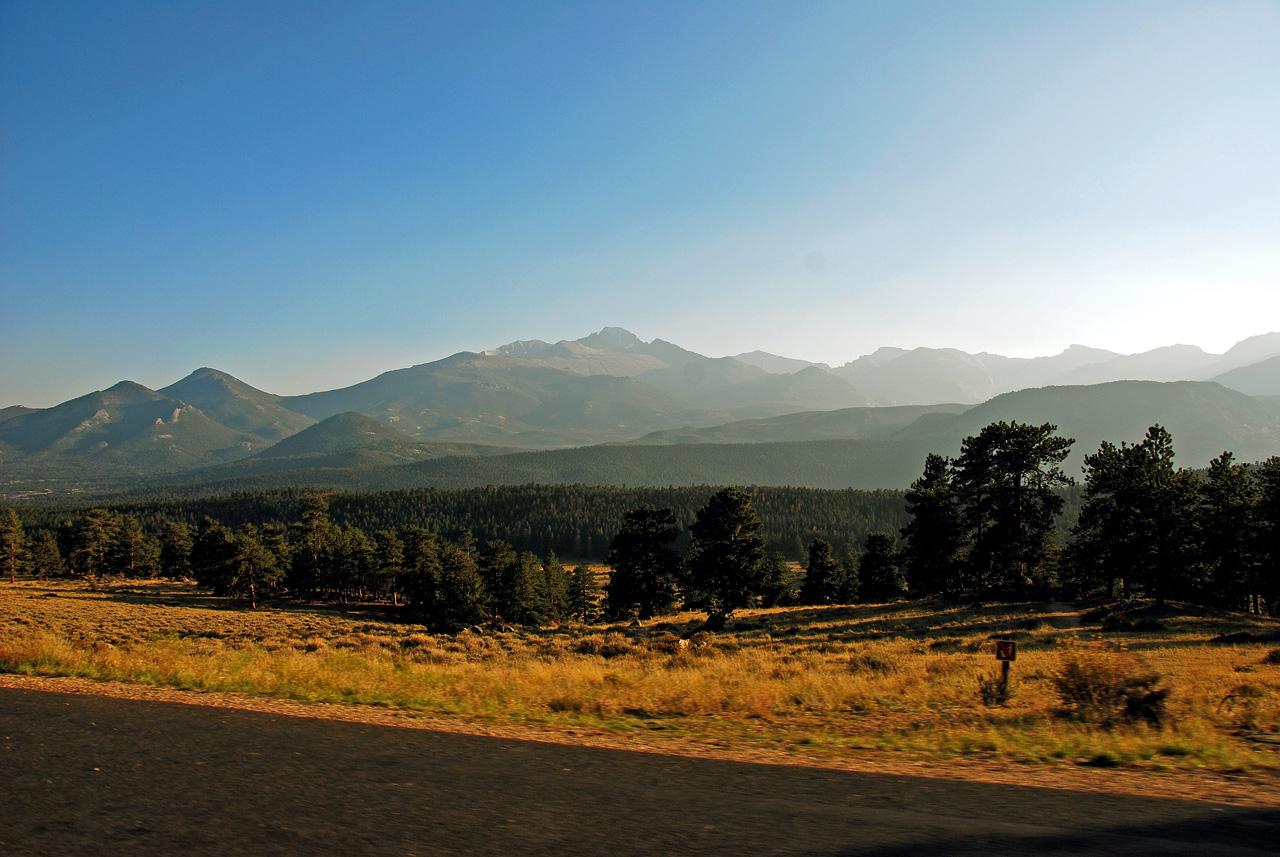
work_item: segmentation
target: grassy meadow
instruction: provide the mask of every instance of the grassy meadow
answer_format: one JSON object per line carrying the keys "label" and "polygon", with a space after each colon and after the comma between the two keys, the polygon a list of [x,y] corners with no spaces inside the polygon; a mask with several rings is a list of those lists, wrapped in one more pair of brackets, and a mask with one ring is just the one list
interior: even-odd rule
{"label": "grassy meadow", "polygon": [[[781,750],[819,761],[860,750],[893,751],[921,760],[977,758],[1027,764],[1064,763],[1230,772],[1280,769],[1280,641],[1280,621],[1193,608],[1132,605],[1128,620],[1099,609],[1063,604],[956,604],[933,600],[866,606],[750,610],[733,617],[724,633],[707,634],[697,614],[681,614],[641,623],[437,634],[364,606],[348,610],[285,605],[252,611],[179,582],[24,582],[0,585],[0,672],[68,676],[311,701],[386,706],[425,716],[589,729],[659,740],[665,735],[733,747]],[[1159,722],[1117,714],[1115,688],[1154,692]],[[994,639],[1018,641],[1010,698],[999,699]],[[1063,691],[1084,683],[1079,705],[1064,704]]]}

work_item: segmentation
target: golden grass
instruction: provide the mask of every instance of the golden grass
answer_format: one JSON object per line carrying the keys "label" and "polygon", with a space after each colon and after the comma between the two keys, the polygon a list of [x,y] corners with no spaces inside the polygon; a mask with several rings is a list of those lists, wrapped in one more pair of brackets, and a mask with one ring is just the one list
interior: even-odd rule
{"label": "golden grass", "polygon": [[[545,723],[778,748],[819,759],[865,749],[898,751],[923,760],[975,756],[1022,763],[1065,762],[1226,771],[1280,769],[1280,698],[1280,663],[1267,662],[1275,644],[1212,644],[1208,640],[1224,631],[1274,632],[1280,621],[1191,610],[1164,616],[1165,631],[1106,634],[1073,630],[1080,618],[1064,605],[1024,604],[961,607],[932,601],[875,606],[749,611],[716,636],[698,632],[698,616],[685,614],[632,627],[577,626],[499,633],[433,634],[421,626],[383,621],[375,611],[244,610],[183,585],[166,583],[106,585],[28,582],[0,587],[0,671],[119,680],[187,689],[229,691],[310,701],[392,706],[410,712],[497,722]],[[1062,669],[1064,643],[1161,674],[1171,691],[1165,724],[1100,726],[1065,718],[1051,678]],[[991,638],[1012,637],[1019,641],[1014,697],[1004,706],[986,708],[979,699],[978,680],[995,672]]]}

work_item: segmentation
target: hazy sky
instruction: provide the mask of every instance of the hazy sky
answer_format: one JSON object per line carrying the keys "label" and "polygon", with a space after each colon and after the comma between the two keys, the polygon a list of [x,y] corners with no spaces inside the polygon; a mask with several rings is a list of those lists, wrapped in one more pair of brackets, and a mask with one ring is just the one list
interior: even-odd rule
{"label": "hazy sky", "polygon": [[1128,353],[1182,341],[1220,352],[1239,339],[1280,328],[1280,2],[1198,2],[653,2],[72,2],[0,0],[0,403],[45,406],[128,378],[158,388],[205,364],[282,395],[346,385],[383,371],[521,339],[577,338],[610,324],[716,356],[755,349],[838,364],[885,345],[955,347],[1024,356],[1055,353],[1074,341]]}

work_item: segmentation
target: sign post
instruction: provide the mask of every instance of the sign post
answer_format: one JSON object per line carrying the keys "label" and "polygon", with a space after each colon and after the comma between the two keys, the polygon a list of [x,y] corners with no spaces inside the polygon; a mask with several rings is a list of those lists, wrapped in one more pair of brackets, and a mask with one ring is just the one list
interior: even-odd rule
{"label": "sign post", "polygon": [[1007,698],[1011,663],[1016,660],[1016,641],[1010,640],[997,640],[995,644],[995,652],[997,660],[1001,663],[1001,693]]}

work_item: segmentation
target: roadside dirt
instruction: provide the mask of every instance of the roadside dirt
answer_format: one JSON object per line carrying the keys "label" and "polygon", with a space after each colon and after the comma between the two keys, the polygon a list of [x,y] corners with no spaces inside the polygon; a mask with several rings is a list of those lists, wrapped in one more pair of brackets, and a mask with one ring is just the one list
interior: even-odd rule
{"label": "roadside dirt", "polygon": [[[0,687],[96,695],[266,712],[298,717],[324,719],[550,743],[636,751],[692,758],[707,758],[791,766],[1108,793],[1193,800],[1245,807],[1280,807],[1280,775],[1262,772],[1234,774],[1202,771],[1163,771],[1122,767],[1107,769],[1075,765],[1012,766],[980,759],[924,762],[905,760],[891,753],[866,751],[836,759],[801,758],[781,751],[735,747],[667,737],[657,739],[580,729],[532,725],[476,723],[472,721],[424,717],[393,709],[353,705],[315,704],[230,693],[193,692],[126,683],[93,681],[84,679],[0,674]],[[1060,605],[1066,609],[1050,620],[1067,631],[1079,622],[1069,605]]]}

